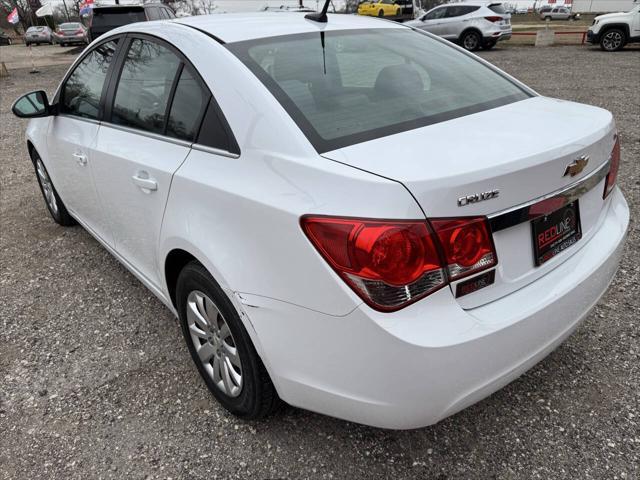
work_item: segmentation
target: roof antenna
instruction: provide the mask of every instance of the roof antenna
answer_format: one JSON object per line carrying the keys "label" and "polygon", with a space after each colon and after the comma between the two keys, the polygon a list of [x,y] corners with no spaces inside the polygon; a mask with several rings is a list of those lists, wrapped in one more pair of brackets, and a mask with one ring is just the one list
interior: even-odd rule
{"label": "roof antenna", "polygon": [[305,15],[305,19],[307,19],[321,23],[327,23],[328,18],[327,17],[327,13],[328,7],[331,1],[332,0],[325,0],[325,3],[321,11],[321,12],[310,13]]}

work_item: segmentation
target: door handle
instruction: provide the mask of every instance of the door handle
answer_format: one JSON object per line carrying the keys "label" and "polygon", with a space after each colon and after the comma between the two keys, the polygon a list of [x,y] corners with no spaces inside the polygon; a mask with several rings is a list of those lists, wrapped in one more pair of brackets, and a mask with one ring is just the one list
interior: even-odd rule
{"label": "door handle", "polygon": [[80,166],[86,166],[88,160],[86,155],[81,153],[73,153],[72,156]]}
{"label": "door handle", "polygon": [[148,173],[144,172],[141,172],[131,177],[133,182],[139,187],[144,190],[151,191],[156,191],[158,187],[156,180],[149,178]]}

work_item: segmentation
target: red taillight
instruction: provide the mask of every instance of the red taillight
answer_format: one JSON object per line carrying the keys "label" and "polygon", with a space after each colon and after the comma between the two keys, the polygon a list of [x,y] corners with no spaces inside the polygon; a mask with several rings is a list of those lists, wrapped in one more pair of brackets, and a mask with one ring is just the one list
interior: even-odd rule
{"label": "red taillight", "polygon": [[374,308],[387,311],[399,309],[431,293],[446,284],[446,277],[435,244],[435,238],[426,221],[391,221],[360,219],[304,216],[301,220],[303,229],[316,248],[334,269],[361,298]]}
{"label": "red taillight", "polygon": [[447,272],[450,280],[456,280],[478,272],[496,265],[497,259],[491,233],[486,218],[482,217],[475,218],[432,219],[431,223],[440,241],[443,251],[447,266]]}
{"label": "red taillight", "polygon": [[76,36],[78,34],[82,34],[85,32],[81,29],[80,29],[75,32]]}
{"label": "red taillight", "polygon": [[610,160],[610,169],[607,175],[605,185],[605,189],[603,195],[603,199],[607,197],[611,192],[616,185],[620,162],[620,147],[619,136],[616,134],[614,146],[611,153]]}
{"label": "red taillight", "polygon": [[503,20],[503,17],[497,16],[486,16],[488,17],[483,17],[487,20],[491,22],[498,22]]}
{"label": "red taillight", "polygon": [[324,258],[349,286],[368,304],[377,310],[390,311],[402,308],[430,294],[448,284],[449,279],[454,280],[491,267],[498,263],[486,220],[482,218],[460,219],[439,219],[433,222],[435,233],[427,221],[393,221],[315,216],[305,216],[300,220],[303,230]]}

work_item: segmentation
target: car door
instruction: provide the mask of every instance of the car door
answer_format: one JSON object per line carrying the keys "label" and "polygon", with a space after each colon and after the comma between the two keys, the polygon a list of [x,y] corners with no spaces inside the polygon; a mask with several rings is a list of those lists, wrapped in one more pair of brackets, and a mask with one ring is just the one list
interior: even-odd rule
{"label": "car door", "polygon": [[631,23],[632,36],[635,37],[640,37],[640,6],[638,6],[635,11],[636,12],[631,14],[632,18]]}
{"label": "car door", "polygon": [[423,23],[419,28],[439,36],[442,30],[442,26],[443,20],[446,14],[446,7],[436,7],[425,14],[421,19]]}
{"label": "car door", "polygon": [[454,7],[449,7],[450,11],[447,12],[447,16],[451,18],[451,22],[445,24],[446,33],[442,36],[449,39],[458,39],[466,28],[468,28],[477,17],[473,12],[479,10],[480,6],[466,5],[458,5]]}
{"label": "car door", "polygon": [[133,269],[155,286],[159,286],[161,278],[157,263],[157,248],[164,210],[173,175],[189,154],[208,101],[208,92],[194,70],[179,53],[168,44],[154,37],[137,36],[127,39],[117,80],[112,81],[107,94],[105,119],[98,132],[95,149],[95,167],[96,187],[104,200],[105,208],[114,235],[115,249]]}
{"label": "car door", "polygon": [[88,51],[63,82],[54,101],[59,107],[59,114],[52,117],[47,134],[47,144],[51,165],[49,169],[59,194],[70,212],[90,230],[108,244],[112,244],[112,237],[94,184],[92,171],[93,149],[98,131],[101,112],[101,99],[106,90],[106,81],[109,77],[113,66],[119,39],[115,38],[101,43]]}

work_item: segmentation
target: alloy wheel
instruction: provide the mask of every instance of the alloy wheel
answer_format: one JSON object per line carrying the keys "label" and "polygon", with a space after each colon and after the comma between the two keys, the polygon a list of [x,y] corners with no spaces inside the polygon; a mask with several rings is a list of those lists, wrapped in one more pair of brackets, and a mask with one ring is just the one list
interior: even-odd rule
{"label": "alloy wheel", "polygon": [[201,291],[195,290],[190,292],[187,298],[187,322],[191,340],[201,363],[217,388],[229,397],[236,397],[240,395],[243,386],[242,365],[238,348],[230,329],[222,314],[211,299]]}
{"label": "alloy wheel", "polygon": [[604,48],[608,51],[613,51],[618,49],[622,43],[623,39],[622,34],[617,31],[612,31],[605,34],[603,38],[603,44]]}
{"label": "alloy wheel", "polygon": [[55,195],[52,183],[44,166],[40,158],[38,158],[36,162],[36,170],[38,178],[43,190],[46,202],[53,215],[56,216],[58,215],[58,206]]}
{"label": "alloy wheel", "polygon": [[463,45],[466,50],[472,51],[478,48],[479,43],[478,40],[477,36],[473,34],[469,34],[467,35],[466,35],[463,41]]}

